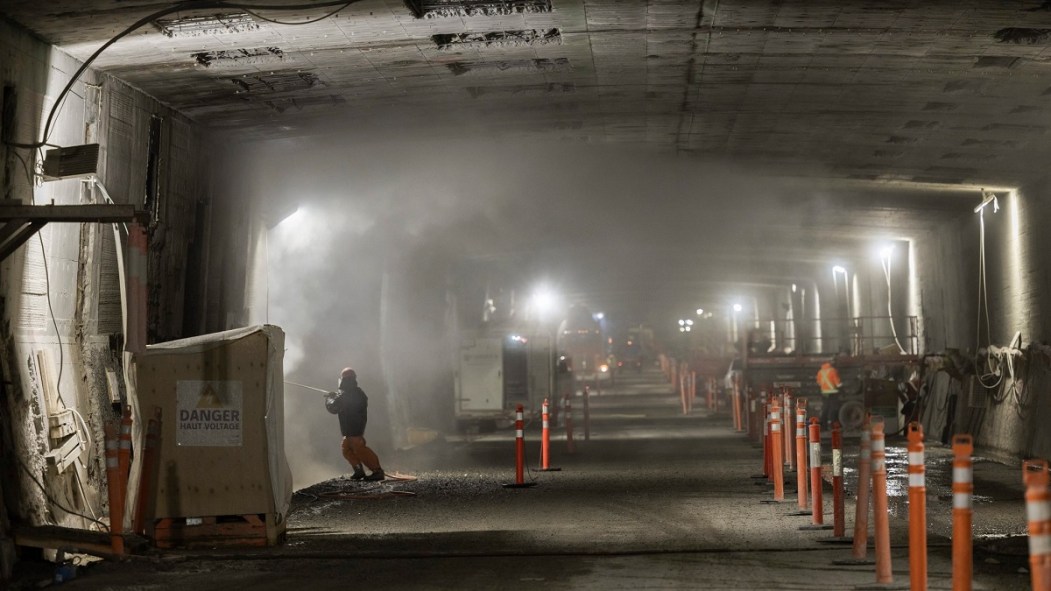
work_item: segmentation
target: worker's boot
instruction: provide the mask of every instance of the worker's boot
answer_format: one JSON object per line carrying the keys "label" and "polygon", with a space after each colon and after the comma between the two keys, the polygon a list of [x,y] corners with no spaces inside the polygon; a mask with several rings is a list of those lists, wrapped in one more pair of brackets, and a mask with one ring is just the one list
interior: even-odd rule
{"label": "worker's boot", "polygon": [[353,473],[350,477],[351,480],[359,481],[367,478],[366,474],[363,469],[359,466],[360,467],[356,467]]}
{"label": "worker's boot", "polygon": [[381,468],[374,471],[369,475],[364,477],[362,480],[372,482],[377,481],[381,481],[385,479],[385,473]]}

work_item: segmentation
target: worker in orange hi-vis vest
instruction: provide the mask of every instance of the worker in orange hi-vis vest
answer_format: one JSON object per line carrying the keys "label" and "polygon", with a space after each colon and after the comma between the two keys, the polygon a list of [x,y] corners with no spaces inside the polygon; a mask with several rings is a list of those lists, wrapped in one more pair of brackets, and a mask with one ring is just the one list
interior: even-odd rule
{"label": "worker in orange hi-vis vest", "polygon": [[840,377],[832,361],[826,361],[817,373],[816,379],[821,391],[823,401],[820,418],[821,430],[830,430],[832,422],[837,421],[840,407],[839,390],[842,385]]}

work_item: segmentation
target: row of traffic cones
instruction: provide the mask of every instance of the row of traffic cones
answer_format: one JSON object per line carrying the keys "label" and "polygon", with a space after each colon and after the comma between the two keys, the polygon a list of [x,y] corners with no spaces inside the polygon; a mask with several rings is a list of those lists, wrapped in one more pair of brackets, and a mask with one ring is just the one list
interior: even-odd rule
{"label": "row of traffic cones", "polygon": [[[515,483],[502,484],[506,488],[528,488],[536,485],[536,481],[526,482],[524,477],[525,466],[524,411],[523,405],[517,405],[515,426],[516,432],[515,446],[516,450],[516,455]],[[560,471],[561,468],[552,467],[550,463],[551,454],[550,431],[550,409],[549,400],[545,399],[542,404],[541,416],[542,422],[540,464],[539,471]],[[571,399],[568,395],[563,398],[564,421],[566,432],[566,454],[575,454],[574,428]],[[590,388],[585,386],[583,392],[584,440],[590,440],[590,410],[589,406]]]}
{"label": "row of traffic cones", "polygon": [[[834,564],[875,565],[876,586],[864,588],[890,589],[894,583],[891,560],[884,422],[881,417],[866,416],[861,432],[855,517],[852,537],[845,537],[845,523],[842,433],[839,423],[833,423],[832,449],[833,525],[823,524],[824,511],[820,425],[815,417],[806,425],[806,399],[796,399],[795,465],[799,511],[790,515],[811,515],[811,524],[799,529],[833,529],[833,537],[821,541],[851,543],[852,557]],[[973,443],[969,435],[958,435],[953,440],[953,591],[970,591],[973,573],[971,530],[972,461]],[[921,424],[914,422],[907,427],[909,464],[909,534],[910,590],[921,591],[927,590],[927,538],[924,445]],[[1030,558],[1034,589],[1051,590],[1051,496],[1047,461],[1026,463],[1027,502],[1030,509]],[[790,466],[783,426],[791,406],[791,396],[786,390],[782,396],[760,396],[758,402],[766,417],[762,440],[764,452],[764,474],[774,485],[773,502],[784,502],[784,468]],[[869,509],[870,501],[874,520],[875,561],[867,558]],[[736,414],[734,428],[739,431],[742,426]],[[809,504],[811,511],[803,511]]]}

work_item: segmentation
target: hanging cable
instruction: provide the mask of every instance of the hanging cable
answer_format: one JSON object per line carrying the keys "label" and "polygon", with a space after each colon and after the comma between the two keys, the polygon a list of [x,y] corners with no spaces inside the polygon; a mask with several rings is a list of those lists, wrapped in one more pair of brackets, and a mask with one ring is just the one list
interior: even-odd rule
{"label": "hanging cable", "polygon": [[61,335],[52,303],[51,296],[51,290],[47,258],[45,249],[41,234],[37,232],[38,241],[40,246],[44,272],[45,284],[45,295],[52,322],[56,332],[56,338],[58,342],[59,356],[58,375],[56,385],[56,392],[59,401],[63,406],[69,408],[62,397],[61,386],[63,374],[64,354]]}
{"label": "hanging cable", "polygon": [[321,2],[309,4],[290,4],[268,5],[237,3],[218,0],[213,1],[201,0],[183,0],[168,7],[152,13],[138,20],[108,40],[87,58],[70,79],[58,96],[48,115],[43,129],[42,140],[34,143],[26,143],[4,142],[9,146],[27,149],[37,149],[53,144],[48,143],[56,115],[73,86],[101,54],[115,43],[129,34],[161,17],[181,11],[223,8],[248,11],[253,10],[268,10],[289,11],[316,8],[327,8],[336,6],[340,7],[323,18],[328,18],[359,0],[341,0]]}
{"label": "hanging cable", "polygon": [[[981,351],[981,331],[983,315],[984,314],[987,342],[985,363],[988,373],[977,373],[977,377],[982,386],[988,389],[1000,388],[1004,375],[1003,368],[1004,358],[1008,359],[1007,363],[1011,363],[1009,351],[1002,356],[993,352],[992,347],[988,345],[991,340],[991,322],[989,312],[987,284],[987,271],[985,245],[984,207],[980,206],[978,210],[980,230],[979,235],[979,274],[978,297],[976,325],[976,353]],[[993,377],[997,378],[991,384],[986,380]],[[994,208],[997,207],[993,198]]]}
{"label": "hanging cable", "polygon": [[257,19],[276,24],[283,25],[306,25],[316,23],[336,15],[338,13],[350,6],[353,2],[353,0],[345,2],[340,6],[331,12],[320,17],[305,21],[293,22],[281,21],[262,16],[252,9],[244,8],[244,11]]}

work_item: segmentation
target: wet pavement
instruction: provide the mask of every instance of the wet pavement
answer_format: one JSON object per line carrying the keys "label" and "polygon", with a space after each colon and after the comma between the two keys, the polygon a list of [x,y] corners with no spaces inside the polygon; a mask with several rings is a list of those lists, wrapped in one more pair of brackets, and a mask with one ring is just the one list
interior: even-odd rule
{"label": "wet pavement", "polygon": [[[799,531],[811,518],[789,515],[796,507],[794,492],[786,492],[787,503],[769,504],[772,489],[750,478],[761,466],[761,451],[731,427],[729,418],[697,408],[684,417],[678,398],[657,371],[622,378],[616,389],[590,399],[591,439],[583,440],[581,405],[575,404],[576,452],[568,455],[562,427],[557,428],[552,447],[552,472],[538,472],[538,423],[527,428],[528,489],[505,489],[500,485],[514,481],[513,431],[506,430],[471,438],[455,437],[395,454],[387,463],[397,480],[362,484],[343,477],[316,484],[294,494],[287,543],[277,548],[254,550],[201,549],[152,553],[121,563],[102,563],[84,570],[65,587],[88,589],[342,589],[361,585],[400,589],[848,589],[875,582],[873,566],[835,566],[832,561],[850,556],[850,547],[822,543],[829,531]],[[1027,589],[1024,504],[1020,469],[979,458],[975,465],[975,590]],[[951,589],[949,480],[952,450],[931,444],[927,447],[930,589]],[[903,438],[889,438],[888,451],[892,553],[895,581],[908,584],[906,458]],[[858,440],[848,438],[845,447],[847,478],[847,532],[852,531],[854,472]],[[832,493],[824,490],[826,523],[831,523]],[[35,581],[31,575],[21,580],[27,586]]]}

